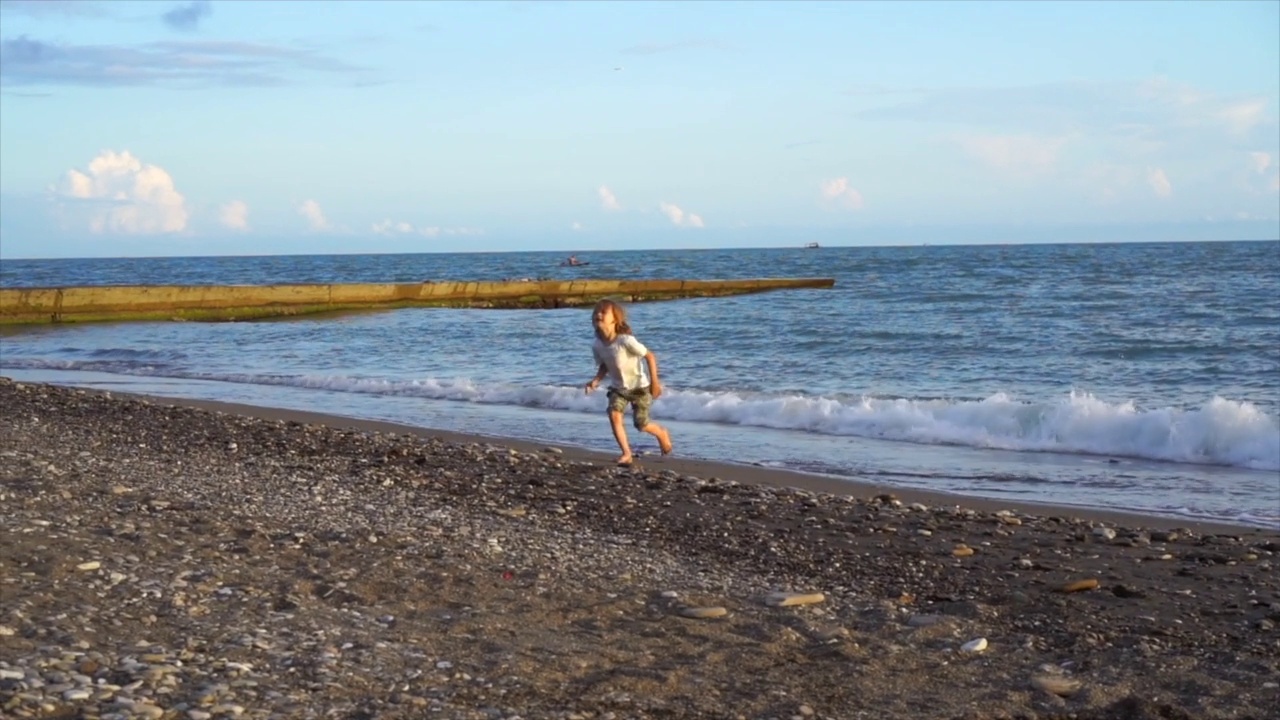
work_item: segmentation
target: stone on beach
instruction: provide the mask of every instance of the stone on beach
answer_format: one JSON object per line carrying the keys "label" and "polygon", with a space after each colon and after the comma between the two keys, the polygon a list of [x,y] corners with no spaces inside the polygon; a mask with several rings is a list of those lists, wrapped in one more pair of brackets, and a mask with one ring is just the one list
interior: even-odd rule
{"label": "stone on beach", "polygon": [[824,593],[818,592],[805,593],[789,592],[775,592],[766,596],[765,600],[766,604],[776,607],[786,607],[808,605],[822,603],[825,599]]}
{"label": "stone on beach", "polygon": [[1031,682],[1034,687],[1045,692],[1056,696],[1067,697],[1074,695],[1081,689],[1081,683],[1077,680],[1059,674],[1044,673],[1033,676]]}
{"label": "stone on beach", "polygon": [[724,617],[729,613],[726,608],[718,606],[710,606],[708,607],[684,607],[679,610],[680,615],[687,618],[702,619],[708,619]]}
{"label": "stone on beach", "polygon": [[1074,593],[1096,589],[1100,584],[1097,579],[1085,579],[1077,581],[1071,582],[1064,585],[1059,588],[1060,592],[1065,593]]}

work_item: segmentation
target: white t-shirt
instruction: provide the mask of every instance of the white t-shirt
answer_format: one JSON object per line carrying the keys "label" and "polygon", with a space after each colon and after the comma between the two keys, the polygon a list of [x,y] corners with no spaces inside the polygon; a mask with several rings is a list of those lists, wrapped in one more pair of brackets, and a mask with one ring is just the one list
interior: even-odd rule
{"label": "white t-shirt", "polygon": [[644,358],[649,350],[631,334],[618,334],[613,341],[607,343],[597,337],[593,345],[593,353],[597,362],[607,368],[610,387],[621,390],[632,390],[648,387],[650,383]]}

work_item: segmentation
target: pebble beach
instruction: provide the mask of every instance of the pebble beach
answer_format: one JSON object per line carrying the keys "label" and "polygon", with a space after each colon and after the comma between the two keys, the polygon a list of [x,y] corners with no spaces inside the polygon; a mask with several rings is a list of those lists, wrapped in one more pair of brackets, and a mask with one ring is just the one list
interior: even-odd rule
{"label": "pebble beach", "polygon": [[620,469],[604,454],[301,413],[0,381],[0,716],[19,718],[450,718],[484,720],[671,718],[985,719],[1274,718],[1280,703],[1280,533],[1263,529],[977,501],[678,458],[649,458]]}

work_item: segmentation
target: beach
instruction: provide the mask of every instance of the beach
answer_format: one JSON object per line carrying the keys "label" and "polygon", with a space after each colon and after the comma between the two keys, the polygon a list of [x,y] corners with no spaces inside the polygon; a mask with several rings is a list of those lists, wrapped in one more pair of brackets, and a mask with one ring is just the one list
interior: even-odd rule
{"label": "beach", "polygon": [[616,468],[607,454],[337,417],[213,402],[151,398],[1,380],[0,427],[0,710],[9,717],[184,718],[879,718],[1266,718],[1280,708],[1280,532],[1254,528],[894,490],[765,468],[679,459],[644,457],[632,468]]}

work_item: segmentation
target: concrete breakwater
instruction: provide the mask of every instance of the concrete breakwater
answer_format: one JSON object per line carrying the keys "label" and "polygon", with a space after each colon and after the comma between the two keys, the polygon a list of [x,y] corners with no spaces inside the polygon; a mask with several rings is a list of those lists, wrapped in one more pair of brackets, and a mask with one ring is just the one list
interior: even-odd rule
{"label": "concrete breakwater", "polygon": [[626,302],[643,302],[696,297],[718,297],[789,289],[832,288],[833,278],[765,278],[720,280],[612,279],[394,283],[382,284],[324,284],[248,286],[97,286],[54,288],[0,288],[0,324],[20,324],[144,320],[230,321],[342,311],[424,307],[553,308],[591,304],[602,298],[614,298]]}

